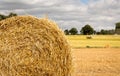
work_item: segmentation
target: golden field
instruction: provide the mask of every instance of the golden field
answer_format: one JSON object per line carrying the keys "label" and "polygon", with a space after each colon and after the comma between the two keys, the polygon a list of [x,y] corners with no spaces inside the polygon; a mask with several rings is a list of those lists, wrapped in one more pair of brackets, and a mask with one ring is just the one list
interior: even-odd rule
{"label": "golden field", "polygon": [[94,35],[93,34],[92,39],[87,39],[86,37],[88,36],[84,35],[73,35],[75,36],[71,35],[68,35],[66,36],[69,42],[73,48],[77,48],[90,47],[98,48],[105,47],[110,47],[119,48],[120,46],[120,35]]}
{"label": "golden field", "polygon": [[73,49],[72,52],[73,59],[74,71],[73,76],[120,76],[120,49],[116,48],[82,48],[80,49]]}
{"label": "golden field", "polygon": [[66,36],[69,42],[73,49],[72,49],[73,65],[73,76],[120,76],[120,35],[94,35],[93,34],[92,39],[87,39],[86,37],[88,36],[82,35],[68,35]]}

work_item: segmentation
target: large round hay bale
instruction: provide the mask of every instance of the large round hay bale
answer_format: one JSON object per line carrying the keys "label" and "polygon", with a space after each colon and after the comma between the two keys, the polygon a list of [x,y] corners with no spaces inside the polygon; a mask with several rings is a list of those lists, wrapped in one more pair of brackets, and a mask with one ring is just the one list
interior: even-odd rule
{"label": "large round hay bale", "polygon": [[54,22],[51,21],[47,19],[38,19],[34,17],[30,16],[17,16],[15,17],[9,18],[0,22],[0,76],[71,76],[71,72],[70,74],[71,68],[71,60],[70,49],[68,44],[66,40],[64,35]]}

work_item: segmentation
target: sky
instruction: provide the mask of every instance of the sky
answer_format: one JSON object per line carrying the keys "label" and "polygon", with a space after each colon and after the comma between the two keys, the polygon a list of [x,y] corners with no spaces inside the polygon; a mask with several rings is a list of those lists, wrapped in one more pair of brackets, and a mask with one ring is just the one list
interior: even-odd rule
{"label": "sky", "polygon": [[66,30],[64,29],[69,29],[73,27],[78,28],[76,29],[81,30],[81,28],[87,24],[91,25],[95,30],[100,31],[102,29],[115,29],[115,24],[116,22],[120,22],[120,0],[0,0],[0,14],[9,14],[10,12],[14,12],[18,14],[19,15],[32,15],[37,17],[40,18],[45,17],[43,16],[48,15],[48,18],[54,20],[58,25],[61,29]]}

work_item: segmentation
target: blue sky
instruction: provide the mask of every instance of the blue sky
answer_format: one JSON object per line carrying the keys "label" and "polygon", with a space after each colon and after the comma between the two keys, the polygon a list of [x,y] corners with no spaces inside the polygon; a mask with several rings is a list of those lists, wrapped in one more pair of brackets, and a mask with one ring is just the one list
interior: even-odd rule
{"label": "blue sky", "polygon": [[80,0],[82,3],[87,4],[88,4],[89,0]]}
{"label": "blue sky", "polygon": [[69,29],[73,27],[76,27],[79,31],[84,25],[89,24],[98,31],[102,29],[114,29],[115,27],[115,23],[120,21],[120,0],[31,0],[0,0],[0,13],[3,14],[9,14],[11,12],[15,12],[20,15],[31,15],[35,16],[39,18],[44,17],[45,14],[48,14],[48,17],[53,20],[58,24],[61,29],[66,30],[64,29]]}

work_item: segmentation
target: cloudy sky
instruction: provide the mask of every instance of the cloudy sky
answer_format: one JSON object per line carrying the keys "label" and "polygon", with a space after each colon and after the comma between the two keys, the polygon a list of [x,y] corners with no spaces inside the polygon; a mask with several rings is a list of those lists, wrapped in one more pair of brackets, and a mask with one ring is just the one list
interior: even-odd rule
{"label": "cloudy sky", "polygon": [[8,14],[10,12],[15,12],[20,15],[33,15],[39,17],[39,18],[44,17],[45,14],[47,14],[49,18],[55,21],[56,21],[60,28],[65,29],[69,29],[73,27],[76,27],[79,31],[84,25],[89,24],[96,30],[107,29],[114,29],[115,27],[115,23],[120,21],[120,0],[0,0],[0,13],[3,14]]}

